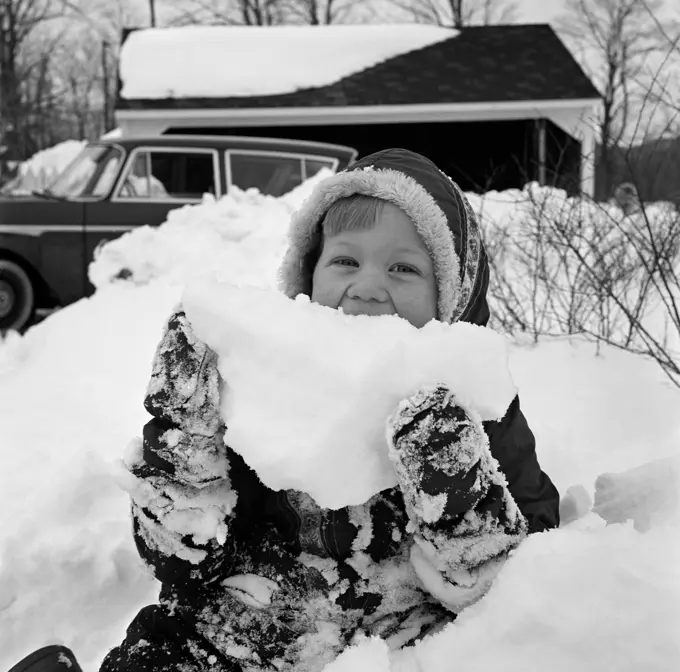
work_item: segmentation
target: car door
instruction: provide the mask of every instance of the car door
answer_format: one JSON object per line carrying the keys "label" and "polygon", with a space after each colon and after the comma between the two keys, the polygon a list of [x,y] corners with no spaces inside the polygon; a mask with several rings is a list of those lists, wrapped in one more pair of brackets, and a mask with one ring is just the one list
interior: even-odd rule
{"label": "car door", "polygon": [[[200,203],[205,193],[211,193],[217,197],[221,196],[219,169],[219,152],[215,149],[194,147],[146,146],[136,148],[131,153],[113,191],[110,200],[88,203],[85,212],[85,252],[88,260],[92,261],[98,247],[111,240],[142,226],[158,226],[165,222],[170,211],[188,204]],[[88,286],[88,294],[95,290]]]}
{"label": "car door", "polygon": [[46,197],[8,197],[0,200],[0,257],[5,249],[18,255],[37,270],[59,302],[68,303],[80,297],[83,290],[84,266],[82,251],[84,227],[84,207],[82,202],[57,200]]}

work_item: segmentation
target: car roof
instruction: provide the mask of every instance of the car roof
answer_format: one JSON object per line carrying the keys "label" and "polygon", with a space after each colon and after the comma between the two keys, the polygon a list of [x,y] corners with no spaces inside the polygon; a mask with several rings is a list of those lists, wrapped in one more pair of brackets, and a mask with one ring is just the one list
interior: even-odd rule
{"label": "car roof", "polygon": [[119,145],[127,150],[142,146],[163,146],[196,147],[227,149],[261,149],[274,151],[319,154],[350,159],[356,157],[357,149],[348,146],[328,143],[268,137],[224,135],[172,135],[139,136],[103,139],[98,140],[93,144],[102,144]]}

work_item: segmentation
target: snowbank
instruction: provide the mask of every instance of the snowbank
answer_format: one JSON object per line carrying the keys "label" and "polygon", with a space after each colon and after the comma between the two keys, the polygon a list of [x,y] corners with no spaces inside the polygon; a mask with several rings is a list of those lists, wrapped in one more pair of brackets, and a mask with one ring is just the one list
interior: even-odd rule
{"label": "snowbank", "polygon": [[399,55],[429,46],[457,35],[457,31],[436,26],[390,24],[386,25],[262,26],[192,26],[134,31],[122,46],[120,61],[123,99],[218,98],[281,94],[308,88],[325,86]]}
{"label": "snowbank", "polygon": [[[0,345],[0,669],[7,669],[35,647],[60,640],[75,650],[84,670],[96,670],[107,650],[119,642],[136,610],[154,601],[159,587],[141,566],[132,541],[126,495],[113,484],[114,465],[147,418],[141,402],[150,371],[150,362],[166,317],[180,297],[185,278],[200,275],[189,263],[178,270],[185,248],[193,263],[218,268],[225,252],[214,248],[233,246],[232,263],[224,272],[266,284],[275,276],[256,255],[278,260],[280,242],[261,237],[259,247],[249,240],[263,226],[275,239],[284,229],[289,206],[246,193],[226,203],[206,203],[184,211],[181,220],[150,233],[142,230],[107,246],[92,271],[100,281],[95,295],[49,317],[22,338],[14,336]],[[593,513],[564,528],[530,538],[503,569],[490,593],[438,636],[388,659],[379,641],[365,645],[340,657],[326,672],[450,670],[452,665],[467,671],[503,670],[666,671],[677,668],[680,589],[677,515],[658,522],[644,534],[628,523],[607,526]],[[510,350],[510,370],[522,397],[522,406],[537,437],[539,460],[561,491],[579,482],[592,494],[595,481],[602,472],[618,472],[677,453],[680,445],[679,395],[655,364],[618,350],[597,347],[578,338],[543,339],[535,348],[515,343]],[[209,212],[214,232],[204,237],[203,258],[193,242]],[[106,281],[127,267],[136,282]],[[236,263],[239,239],[244,259]]]}
{"label": "snowbank", "polygon": [[217,200],[207,195],[201,204],[184,206],[170,212],[166,223],[159,227],[141,227],[108,243],[97,251],[95,259],[89,268],[89,279],[95,287],[101,288],[122,278],[129,283],[144,285],[160,278],[181,286],[195,278],[214,277],[261,287],[275,287],[277,279],[277,269],[285,251],[287,224],[291,214],[309,194],[316,184],[331,174],[328,169],[323,169],[315,176],[281,198],[267,197],[252,189],[245,192],[233,186],[229,195]]}
{"label": "snowbank", "polygon": [[85,145],[85,141],[67,140],[52,147],[38,152],[19,166],[18,175],[2,189],[7,193],[20,194],[29,194],[34,190],[43,190],[48,187],[71,161],[78,155]]}

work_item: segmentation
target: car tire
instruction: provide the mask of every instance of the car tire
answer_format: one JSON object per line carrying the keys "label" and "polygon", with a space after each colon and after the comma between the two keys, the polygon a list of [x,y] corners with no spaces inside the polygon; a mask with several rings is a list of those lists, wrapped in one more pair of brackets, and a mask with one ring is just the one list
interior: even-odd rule
{"label": "car tire", "polygon": [[35,307],[35,291],[29,275],[25,269],[18,263],[5,258],[0,258],[0,334],[12,330],[20,331],[30,320],[33,315]]}

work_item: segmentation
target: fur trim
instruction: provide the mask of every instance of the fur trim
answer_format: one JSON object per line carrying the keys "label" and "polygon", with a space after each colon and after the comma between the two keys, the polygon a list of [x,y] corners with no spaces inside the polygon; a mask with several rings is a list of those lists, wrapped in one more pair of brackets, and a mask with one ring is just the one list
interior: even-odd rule
{"label": "fur trim", "polygon": [[414,178],[392,169],[377,169],[371,168],[342,172],[323,180],[293,216],[289,236],[289,245],[280,270],[280,289],[291,298],[310,291],[312,269],[307,267],[309,254],[320,244],[319,223],[331,205],[337,200],[356,194],[372,196],[389,202],[397,206],[411,218],[432,259],[438,290],[438,319],[443,322],[452,322],[459,297],[459,260],[455,250],[455,243],[445,215],[432,196]]}
{"label": "fur trim", "polygon": [[464,319],[474,304],[477,297],[473,292],[479,293],[482,289],[478,282],[478,276],[483,245],[480,231],[476,216],[469,201],[456,183],[444,171],[438,170],[450,184],[455,196],[459,209],[459,217],[461,224],[462,248],[461,252],[462,278],[456,304],[452,318],[453,322]]}

